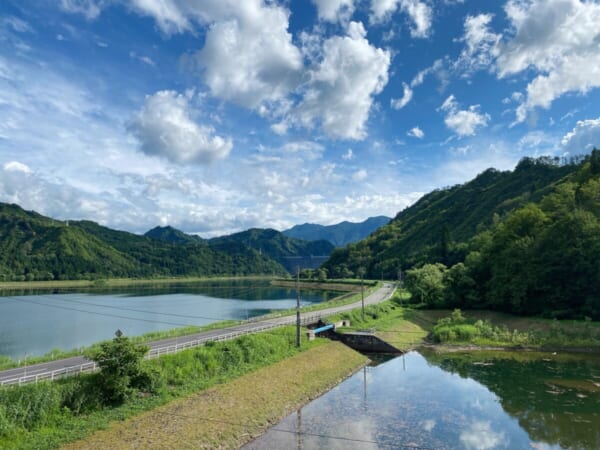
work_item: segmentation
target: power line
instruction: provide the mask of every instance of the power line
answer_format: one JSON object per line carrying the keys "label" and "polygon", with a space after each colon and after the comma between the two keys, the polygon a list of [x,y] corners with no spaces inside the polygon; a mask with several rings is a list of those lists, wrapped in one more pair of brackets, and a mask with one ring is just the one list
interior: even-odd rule
{"label": "power line", "polygon": [[103,313],[81,309],[58,305],[37,302],[30,299],[22,299],[8,298],[8,300],[19,302],[23,302],[28,303],[55,308],[58,309],[68,310],[86,313],[94,315],[130,320],[134,320],[141,321],[149,323],[155,323],[171,325],[180,326],[190,326],[194,324],[188,324],[174,322],[162,321],[147,319],[130,317],[107,313]]}
{"label": "power line", "polygon": [[[272,427],[267,430],[298,435],[323,438],[335,440],[340,440],[350,442],[372,444],[394,448],[401,449],[428,450],[440,450],[436,447],[429,447],[399,444],[389,444],[384,442],[378,441],[354,438],[350,438],[345,436],[336,436],[318,433],[314,433],[303,431],[286,430],[281,428]],[[192,416],[161,411],[153,411],[153,413],[196,420],[219,423],[247,428],[253,427],[253,425],[233,422],[224,420],[198,416]]]}
{"label": "power line", "polygon": [[[133,308],[122,307],[111,305],[105,305],[96,303],[58,297],[52,297],[42,294],[35,295],[53,301],[58,300],[62,301],[117,310],[143,313],[184,318],[212,320],[219,321],[226,321],[237,320],[233,318],[203,316],[152,311]],[[22,298],[4,297],[5,299],[18,302],[23,302],[52,307],[59,309],[63,309],[77,311],[86,313],[132,320],[137,320],[152,323],[158,323],[181,326],[188,326],[191,324],[186,324],[129,317],[74,308],[67,307],[53,304],[41,303],[29,298],[27,299]],[[263,287],[255,287],[245,288],[246,291],[268,288],[268,286]]]}
{"label": "power line", "polygon": [[[112,309],[126,311],[139,312],[149,314],[177,317],[184,318],[198,319],[202,319],[219,321],[223,321],[236,320],[231,318],[219,318],[215,317],[191,315],[187,314],[182,314],[163,312],[152,311],[132,308],[122,307],[111,305],[105,305],[97,303],[90,302],[71,299],[61,298],[55,298],[48,296],[40,295],[40,297],[46,298],[53,301],[57,300],[67,302]],[[14,300],[19,301],[18,298]]]}
{"label": "power line", "polygon": [[[139,318],[117,315],[118,314],[103,313],[64,306],[38,302],[28,299],[24,299],[6,298],[9,300],[16,302],[21,302],[30,303],[42,306],[52,307],[52,308],[72,311],[81,312],[94,315],[123,319],[127,320],[140,321],[148,323],[163,324],[188,327],[189,326],[195,326],[194,324],[173,322],[156,320]],[[249,333],[261,332],[265,334],[276,335],[280,335],[267,331],[250,329]],[[283,324],[281,326],[288,326],[291,324]],[[267,324],[276,325],[276,324],[265,322]],[[207,332],[216,330],[203,330]],[[232,320],[230,319],[222,319],[225,320]],[[197,332],[201,333],[202,331]]]}

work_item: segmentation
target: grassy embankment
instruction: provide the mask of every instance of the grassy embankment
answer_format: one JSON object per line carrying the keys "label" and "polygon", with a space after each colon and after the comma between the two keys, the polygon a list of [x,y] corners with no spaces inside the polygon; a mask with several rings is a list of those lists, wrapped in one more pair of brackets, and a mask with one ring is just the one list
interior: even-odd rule
{"label": "grassy embankment", "polygon": [[[400,349],[406,350],[422,344],[428,336],[431,341],[449,348],[457,347],[525,349],[540,350],[575,350],[600,351],[600,322],[565,320],[560,321],[533,317],[524,317],[489,311],[466,311],[456,314],[449,310],[429,310],[401,306],[399,293],[392,300],[366,308],[364,321],[360,309],[338,315],[334,319],[350,319],[352,327],[346,330],[372,330],[381,338]],[[403,294],[402,302],[406,305],[409,295]]]}
{"label": "grassy embankment", "polygon": [[[203,326],[191,326],[151,332],[130,338],[134,343],[146,343],[158,340],[190,335],[210,330],[224,328],[237,325],[244,321],[222,321]],[[41,356],[32,356],[22,360],[16,360],[0,354],[0,371],[25,365],[29,365],[81,355],[87,355],[94,351],[100,343],[97,343],[89,347],[69,350],[55,349]],[[302,307],[302,312],[313,312],[332,307],[342,306],[356,302],[361,299],[360,288],[358,292],[354,291],[345,293],[326,302],[308,306]],[[209,281],[219,280],[215,278],[187,278],[185,279],[136,280],[129,279],[117,280],[108,280],[112,287],[129,286],[128,282],[137,282],[141,285],[151,284],[155,286],[160,284],[181,283],[190,283],[202,281]],[[79,283],[79,281],[57,281],[55,282],[44,282],[0,283],[0,286],[9,284],[14,285],[36,284],[40,283],[39,289],[47,289],[49,286],[41,287],[41,283]],[[266,319],[295,314],[295,308],[276,312],[260,317]],[[365,285],[364,295],[367,296],[381,286],[378,282],[369,282],[369,286]],[[316,285],[310,285],[311,289],[334,290],[335,284],[324,283],[320,287]],[[245,279],[265,279],[261,277],[243,277],[236,280]],[[221,278],[221,280],[230,280],[233,278]],[[54,287],[62,287],[58,285]]]}
{"label": "grassy embankment", "polygon": [[30,291],[52,289],[85,289],[140,286],[156,286],[176,284],[185,284],[214,281],[229,280],[267,280],[272,278],[268,276],[245,276],[243,277],[178,277],[145,279],[129,278],[100,279],[92,280],[62,280],[38,281],[0,282],[0,292],[5,291]]}
{"label": "grassy embankment", "polygon": [[366,362],[366,358],[339,344],[321,340],[303,343],[300,351],[294,347],[295,329],[289,327],[272,332],[241,337],[235,340],[211,344],[143,363],[153,376],[152,388],[147,392],[138,392],[120,406],[102,405],[95,386],[96,374],[83,375],[40,384],[0,388],[0,448],[23,449],[48,449],[89,436],[97,430],[107,429],[73,448],[113,448],[121,442],[124,448],[198,448],[203,442],[206,448],[233,448],[259,434],[278,419],[325,390]]}
{"label": "grassy embankment", "polygon": [[365,357],[338,343],[329,342],[326,344],[239,378],[229,383],[215,387],[156,409],[124,422],[116,423],[107,429],[66,447],[68,449],[104,449],[108,441],[113,449],[147,448],[180,448],[235,449],[261,434],[280,419],[327,390],[368,361]]}

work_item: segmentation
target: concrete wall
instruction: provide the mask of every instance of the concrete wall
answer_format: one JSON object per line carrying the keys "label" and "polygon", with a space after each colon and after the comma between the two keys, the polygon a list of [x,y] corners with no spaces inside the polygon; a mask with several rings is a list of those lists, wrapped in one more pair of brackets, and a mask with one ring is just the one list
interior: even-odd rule
{"label": "concrete wall", "polygon": [[372,334],[366,333],[349,333],[343,334],[337,333],[333,333],[333,336],[328,336],[335,340],[339,340],[346,345],[358,351],[368,353],[403,353],[402,351]]}

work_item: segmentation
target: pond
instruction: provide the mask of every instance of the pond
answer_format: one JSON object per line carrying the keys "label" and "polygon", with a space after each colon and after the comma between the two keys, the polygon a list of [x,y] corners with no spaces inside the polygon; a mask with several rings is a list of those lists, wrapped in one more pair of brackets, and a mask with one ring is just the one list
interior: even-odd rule
{"label": "pond", "polygon": [[364,368],[324,395],[284,419],[244,449],[286,448],[309,449],[394,449],[409,448],[432,449],[596,449],[600,448],[600,357],[593,356],[513,353],[515,352],[438,354],[430,351],[415,351],[374,366]]}
{"label": "pond", "polygon": [[[296,304],[296,293],[294,289],[271,287],[268,281],[220,281],[155,287],[140,287],[74,292],[53,290],[0,297],[0,354],[19,359],[47,353],[55,349],[66,350],[83,347],[114,336],[114,332],[119,329],[129,336],[193,325],[200,326],[224,320],[244,320],[277,310],[293,308]],[[340,293],[320,291],[301,291],[301,301],[304,306],[329,300]]]}

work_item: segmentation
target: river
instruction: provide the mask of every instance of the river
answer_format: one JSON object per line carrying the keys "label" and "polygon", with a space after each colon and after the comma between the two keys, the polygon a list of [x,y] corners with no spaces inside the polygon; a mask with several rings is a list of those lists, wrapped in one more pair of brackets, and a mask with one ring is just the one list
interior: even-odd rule
{"label": "river", "polygon": [[[102,340],[112,338],[117,329],[130,336],[193,325],[200,326],[224,320],[244,320],[278,310],[296,307],[296,294],[294,289],[271,287],[267,281],[216,281],[188,284],[124,288],[78,292],[54,290],[32,293],[22,292],[0,297],[0,354],[16,359],[45,354],[57,349],[67,350],[87,346]],[[329,300],[340,293],[320,291],[301,291],[302,306]]]}
{"label": "river", "polygon": [[600,449],[600,357],[563,354],[536,354],[520,352],[481,352],[442,354],[429,351],[414,352],[362,369],[327,393],[284,419],[244,449],[284,448],[289,449],[455,449],[487,450],[492,449]]}

